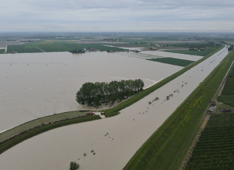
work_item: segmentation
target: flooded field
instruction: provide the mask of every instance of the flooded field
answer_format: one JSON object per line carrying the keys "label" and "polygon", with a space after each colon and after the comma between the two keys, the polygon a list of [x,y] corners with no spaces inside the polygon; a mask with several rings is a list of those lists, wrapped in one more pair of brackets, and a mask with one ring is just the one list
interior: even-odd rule
{"label": "flooded field", "polygon": [[151,55],[153,55],[157,57],[157,56],[160,57],[168,57],[182,59],[187,60],[196,61],[202,58],[203,56],[190,55],[184,54],[180,54],[168,52],[162,51],[143,51],[140,53]]}
{"label": "flooded field", "polygon": [[0,114],[1,118],[0,123],[0,132],[1,132],[30,120],[40,117],[73,110],[83,109],[84,108],[75,101],[76,93],[82,85],[87,82],[109,82],[113,80],[132,79],[142,79],[145,83],[145,87],[149,86],[181,69],[183,67],[173,66],[169,66],[164,64],[141,60],[104,52],[88,53],[80,55],[76,55],[66,52],[61,52],[59,53],[8,54],[0,54]]}
{"label": "flooded field", "polygon": [[[193,68],[136,103],[129,107],[121,111],[120,115],[110,118],[90,122],[67,126],[49,131],[21,143],[0,155],[0,169],[9,170],[15,169],[22,170],[31,170],[35,167],[40,167],[40,169],[52,169],[61,170],[68,169],[70,161],[75,161],[80,164],[80,170],[94,170],[98,169],[103,170],[121,170],[140,147],[152,134],[173,112],[209,74],[222,60],[228,53],[226,48],[225,48]],[[157,96],[159,101],[154,101],[150,106],[148,101],[153,101]],[[173,93],[173,96],[167,101],[165,97]],[[157,78],[157,72],[154,72],[154,73]],[[164,69],[160,74],[167,70]],[[83,156],[85,152],[87,156]],[[127,61],[129,59],[123,58]]]}

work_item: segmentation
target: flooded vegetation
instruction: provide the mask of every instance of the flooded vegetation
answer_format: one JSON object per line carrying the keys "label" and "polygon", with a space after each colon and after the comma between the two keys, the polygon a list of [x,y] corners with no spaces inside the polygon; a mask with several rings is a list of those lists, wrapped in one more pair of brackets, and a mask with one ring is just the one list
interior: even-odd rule
{"label": "flooded vegetation", "polygon": [[101,105],[101,103],[105,103],[106,105],[110,102],[113,104],[116,100],[121,101],[143,90],[144,84],[143,80],[137,79],[135,80],[130,80],[112,81],[109,83],[102,82],[98,82],[92,83],[88,82],[82,85],[80,89],[76,94],[76,101],[80,104],[86,104],[90,106],[92,105],[93,106],[97,107]]}

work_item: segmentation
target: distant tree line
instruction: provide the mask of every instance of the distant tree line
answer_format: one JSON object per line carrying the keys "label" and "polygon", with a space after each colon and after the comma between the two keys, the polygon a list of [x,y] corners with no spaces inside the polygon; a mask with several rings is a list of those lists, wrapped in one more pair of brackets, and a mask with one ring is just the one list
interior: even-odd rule
{"label": "distant tree line", "polygon": [[102,82],[96,82],[94,83],[88,82],[82,85],[80,89],[76,94],[76,101],[80,104],[86,104],[90,106],[98,106],[102,103],[106,103],[107,104],[112,101],[112,105],[116,100],[120,101],[127,98],[143,90],[144,84],[144,83],[141,79],[137,79],[135,80],[131,80],[111,81],[110,83]]}
{"label": "distant tree line", "polygon": [[85,53],[85,50],[81,49],[74,49],[69,52],[73,53]]}

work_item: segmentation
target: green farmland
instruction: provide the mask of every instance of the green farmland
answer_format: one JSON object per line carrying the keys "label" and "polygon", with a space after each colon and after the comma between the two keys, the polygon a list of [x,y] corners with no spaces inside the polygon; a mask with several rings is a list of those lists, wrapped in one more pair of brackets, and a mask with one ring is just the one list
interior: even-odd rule
{"label": "green farmland", "polygon": [[222,95],[234,95],[234,77],[228,77],[226,82],[225,85],[225,86],[222,92]]}
{"label": "green farmland", "polygon": [[74,42],[66,42],[60,41],[62,42],[46,41],[40,41],[38,42],[28,43],[20,45],[9,45],[8,48],[7,52],[9,53],[13,51],[19,53],[24,53],[43,52],[58,52],[71,51],[75,49],[91,48],[96,49],[100,51],[110,51],[108,50],[117,51],[126,51],[123,49],[113,47],[109,47],[105,46],[102,44],[78,44]]}
{"label": "green farmland", "polygon": [[167,170],[171,170],[178,169],[180,166],[186,153],[183,149],[188,149],[187,146],[192,143],[191,136],[194,138],[192,135],[199,123],[206,109],[210,102],[210,100],[214,95],[222,80],[229,68],[234,58],[234,54],[232,51],[211,73],[192,93],[175,111],[154,133],[142,146],[135,154],[127,164],[124,168],[124,170],[150,170],[154,169]]}
{"label": "green farmland", "polygon": [[218,96],[217,100],[220,102],[230,106],[234,107],[234,65],[233,65],[230,72],[228,76],[222,92],[222,95],[220,96]]}
{"label": "green farmland", "polygon": [[5,49],[0,49],[0,54],[1,54],[5,53]]}
{"label": "green farmland", "polygon": [[234,107],[234,95],[221,95],[223,96],[218,96],[217,100],[220,102],[230,106]]}
{"label": "green farmland", "polygon": [[184,67],[188,65],[189,65],[195,61],[186,60],[174,58],[167,57],[169,58],[163,58],[149,59],[147,60],[158,62],[169,64],[180,66]]}
{"label": "green farmland", "polygon": [[26,43],[28,44],[18,45],[9,45],[7,48],[7,53],[15,52],[20,53],[34,53],[43,52],[35,46],[34,43]]}
{"label": "green farmland", "polygon": [[187,165],[185,170],[229,170],[233,169],[234,165],[234,155],[233,157],[234,149],[234,113],[226,113],[224,114],[215,114],[211,115],[210,119],[206,127],[202,133],[199,140]]}

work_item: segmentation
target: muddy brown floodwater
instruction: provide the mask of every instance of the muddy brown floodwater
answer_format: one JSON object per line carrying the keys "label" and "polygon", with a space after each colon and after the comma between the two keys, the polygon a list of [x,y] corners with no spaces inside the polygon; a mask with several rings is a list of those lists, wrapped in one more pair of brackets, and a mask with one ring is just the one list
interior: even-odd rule
{"label": "muddy brown floodwater", "polygon": [[147,87],[183,68],[164,64],[126,57],[115,54],[103,52],[87,53],[79,55],[74,55],[67,52],[60,52],[58,53],[42,53],[20,54],[4,54],[0,55],[0,127],[0,133],[8,129],[36,118],[62,112],[82,109],[84,108],[75,101],[76,93],[82,85],[87,82],[98,82],[102,81],[109,82],[113,80],[132,79],[142,79]]}
{"label": "muddy brown floodwater", "polygon": [[[49,170],[53,169],[60,170],[68,169],[70,161],[77,161],[80,165],[80,170],[118,170],[122,169],[134,154],[141,146],[152,134],[173,112],[209,74],[223,59],[228,53],[226,47],[206,60],[157,90],[141,100],[120,112],[122,113],[114,117],[95,121],[71,125],[52,130],[39,135],[25,141],[8,150],[0,155],[0,169],[7,170],[27,170],[38,169]],[[155,101],[150,105],[148,103],[157,97],[159,97],[159,101]],[[174,94],[169,100],[165,100],[169,94]],[[154,73],[157,78],[158,71]],[[127,58],[121,58],[125,61],[127,61]],[[150,69],[146,65],[144,69]],[[91,153],[92,149],[95,154]],[[160,73],[164,72],[162,69]],[[85,152],[87,155],[83,156]]]}

